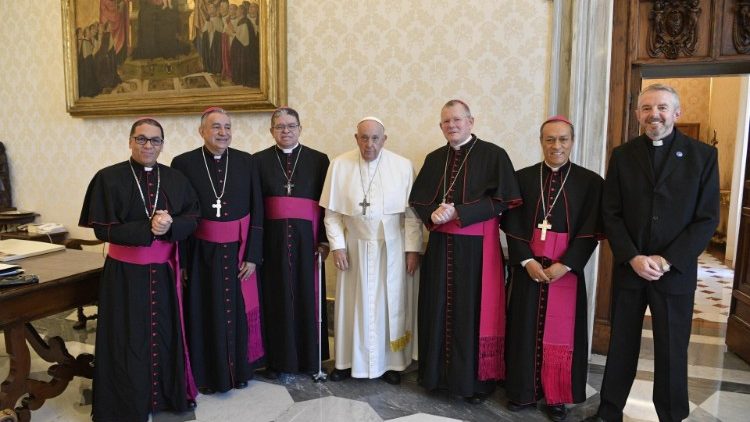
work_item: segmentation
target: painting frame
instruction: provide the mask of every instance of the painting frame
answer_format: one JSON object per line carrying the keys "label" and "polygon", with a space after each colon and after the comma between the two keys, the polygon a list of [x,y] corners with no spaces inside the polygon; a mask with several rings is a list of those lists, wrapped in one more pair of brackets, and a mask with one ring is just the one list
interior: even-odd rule
{"label": "painting frame", "polygon": [[[287,85],[286,0],[253,0],[258,5],[259,73],[258,87],[232,85],[224,86],[212,85],[208,87],[184,88],[180,85],[184,79],[179,74],[166,83],[173,83],[174,89],[170,91],[139,91],[119,93],[102,93],[91,97],[80,95],[80,74],[78,53],[79,39],[76,28],[76,16],[79,0],[62,0],[63,50],[67,112],[73,117],[88,117],[142,115],[169,115],[199,112],[210,106],[219,106],[228,110],[242,112],[262,112],[271,111],[287,103]],[[133,79],[129,81],[135,87],[139,81],[148,89],[148,80]],[[130,3],[136,0],[125,0]]]}

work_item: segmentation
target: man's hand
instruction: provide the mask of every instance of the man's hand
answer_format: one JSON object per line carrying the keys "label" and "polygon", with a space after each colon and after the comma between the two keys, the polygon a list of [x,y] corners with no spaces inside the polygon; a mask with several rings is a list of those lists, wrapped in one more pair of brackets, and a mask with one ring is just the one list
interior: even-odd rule
{"label": "man's hand", "polygon": [[538,283],[549,283],[550,281],[541,264],[533,259],[528,262],[524,268],[525,268],[528,274],[532,280]]}
{"label": "man's hand", "polygon": [[322,261],[326,260],[329,254],[330,250],[329,246],[326,244],[319,244],[317,248],[317,252],[320,254]]}
{"label": "man's hand", "polygon": [[238,278],[243,281],[250,277],[254,272],[256,268],[256,264],[247,261],[243,261],[240,265],[239,269]]}
{"label": "man's hand", "polygon": [[565,275],[568,271],[567,267],[563,264],[558,262],[551,265],[551,266],[544,270],[545,275],[547,276],[551,283],[557,281],[561,277]]}
{"label": "man's hand", "polygon": [[631,259],[629,263],[638,276],[649,281],[656,281],[664,274],[661,268],[661,263],[656,261],[651,257],[643,255],[637,255]]}
{"label": "man's hand", "polygon": [[434,224],[444,224],[448,222],[457,218],[457,212],[454,206],[454,203],[443,203],[431,214],[431,219]]}
{"label": "man's hand", "polygon": [[420,257],[418,252],[406,252],[406,272],[412,277],[419,266]]}
{"label": "man's hand", "polygon": [[160,236],[166,234],[169,230],[173,221],[172,217],[169,214],[166,210],[157,210],[155,214],[151,219],[151,229],[152,233],[156,236]]}
{"label": "man's hand", "polygon": [[346,249],[338,249],[332,251],[333,255],[334,263],[337,269],[344,271],[348,270],[349,266],[347,256]]}

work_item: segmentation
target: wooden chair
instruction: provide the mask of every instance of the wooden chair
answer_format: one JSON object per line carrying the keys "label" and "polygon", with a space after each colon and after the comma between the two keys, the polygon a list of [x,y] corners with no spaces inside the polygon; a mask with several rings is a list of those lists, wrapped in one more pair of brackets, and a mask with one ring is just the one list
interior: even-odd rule
{"label": "wooden chair", "polygon": [[[89,240],[72,238],[65,241],[65,247],[69,249],[84,250],[83,246],[92,246],[101,245],[105,242],[98,240]],[[72,327],[76,330],[85,330],[87,325],[87,321],[97,319],[98,314],[87,316],[84,312],[83,307],[77,307],[77,323]]]}

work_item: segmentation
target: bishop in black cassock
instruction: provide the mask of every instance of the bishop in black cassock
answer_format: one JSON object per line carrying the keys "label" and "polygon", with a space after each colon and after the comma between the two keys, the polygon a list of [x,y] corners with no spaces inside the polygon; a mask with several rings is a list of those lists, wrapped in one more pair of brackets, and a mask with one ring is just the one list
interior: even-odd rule
{"label": "bishop in black cassock", "polygon": [[508,289],[508,307],[506,357],[507,375],[505,385],[511,411],[517,411],[525,407],[535,407],[538,400],[545,398],[553,420],[562,420],[567,412],[563,404],[584,402],[587,373],[587,296],[583,271],[602,234],[600,207],[603,180],[598,174],[569,162],[569,155],[574,141],[572,124],[562,116],[553,116],[542,124],[540,136],[545,161],[517,171],[517,177],[523,201],[523,206],[508,211],[503,218],[502,225],[508,239],[509,259],[512,274]]}
{"label": "bishop in black cassock", "polygon": [[[265,203],[264,240],[264,261],[261,271],[265,342],[267,354],[267,374],[272,378],[279,372],[296,373],[317,373],[320,360],[328,360],[329,354],[325,297],[325,276],[317,279],[316,252],[327,254],[328,248],[320,245],[326,241],[322,210],[318,204],[329,163],[327,155],[299,143],[300,126],[297,112],[290,108],[281,108],[272,114],[271,132],[277,143],[256,154],[255,158],[261,177],[261,188]],[[313,221],[297,211],[318,211]],[[321,310],[322,320],[319,330],[317,311]],[[318,351],[318,341],[321,345],[321,357]]]}
{"label": "bishop in black cassock", "polygon": [[[199,210],[196,194],[182,174],[155,162],[162,147],[163,132],[159,123],[151,119],[141,119],[133,125],[130,143],[133,154],[129,160],[105,168],[96,173],[87,190],[79,221],[80,226],[93,228],[97,238],[111,244],[104,266],[100,285],[93,385],[93,421],[147,421],[149,413],[163,410],[184,411],[194,406],[195,388],[190,375],[182,325],[181,288],[176,266],[175,243],[186,239],[195,228]],[[148,258],[156,257],[159,247],[167,259],[141,262],[130,254],[140,252]],[[159,235],[155,235],[154,220],[164,222]],[[135,142],[137,137],[147,138],[143,146]]]}
{"label": "bishop in black cassock", "polygon": [[[198,194],[201,207],[201,219],[195,234],[190,238],[185,253],[187,280],[185,310],[188,336],[195,379],[200,391],[207,393],[245,387],[253,374],[254,365],[263,355],[257,280],[252,270],[261,263],[263,208],[257,167],[250,154],[231,148],[231,123],[225,110],[210,107],[203,115],[200,132],[204,138],[205,145],[175,157],[171,166],[186,175]],[[234,235],[228,239],[215,238],[220,235]]]}
{"label": "bishop in black cassock", "polygon": [[410,202],[430,232],[427,248],[421,268],[418,304],[418,347],[420,384],[429,390],[444,388],[474,403],[480,402],[494,390],[495,381],[504,377],[503,359],[504,329],[504,282],[499,240],[498,215],[521,202],[512,164],[504,149],[480,139],[470,132],[474,122],[467,105],[455,99],[443,107],[440,126],[449,144],[428,154],[412,188]]}

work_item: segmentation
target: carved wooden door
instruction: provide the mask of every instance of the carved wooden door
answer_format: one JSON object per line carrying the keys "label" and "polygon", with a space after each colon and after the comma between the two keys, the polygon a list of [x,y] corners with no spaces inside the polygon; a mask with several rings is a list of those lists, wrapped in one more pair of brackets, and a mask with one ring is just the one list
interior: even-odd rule
{"label": "carved wooden door", "polygon": [[[750,0],[614,0],[610,86],[610,101],[607,152],[611,153],[612,149],[637,135],[638,125],[633,111],[643,78],[695,77],[750,73]],[[600,259],[592,348],[593,352],[607,354],[610,332],[612,256],[608,244],[604,241]],[[737,312],[729,318],[735,322],[728,325],[727,341],[729,345],[729,326],[744,330],[735,343],[730,344],[731,350],[750,350],[750,273],[747,269],[750,252],[750,222],[746,221],[738,242],[746,249],[738,249],[736,267],[743,261],[745,270],[743,290],[735,289],[732,310]],[[750,200],[746,195],[744,201],[743,218],[748,219]]]}
{"label": "carved wooden door", "polygon": [[[750,363],[750,173],[746,169],[745,179],[742,185],[742,206],[739,229],[739,239],[737,247],[737,257],[735,263],[735,273],[731,303],[726,335],[726,343],[730,351],[734,352],[744,360]],[[745,161],[745,169],[750,168],[750,148]]]}

